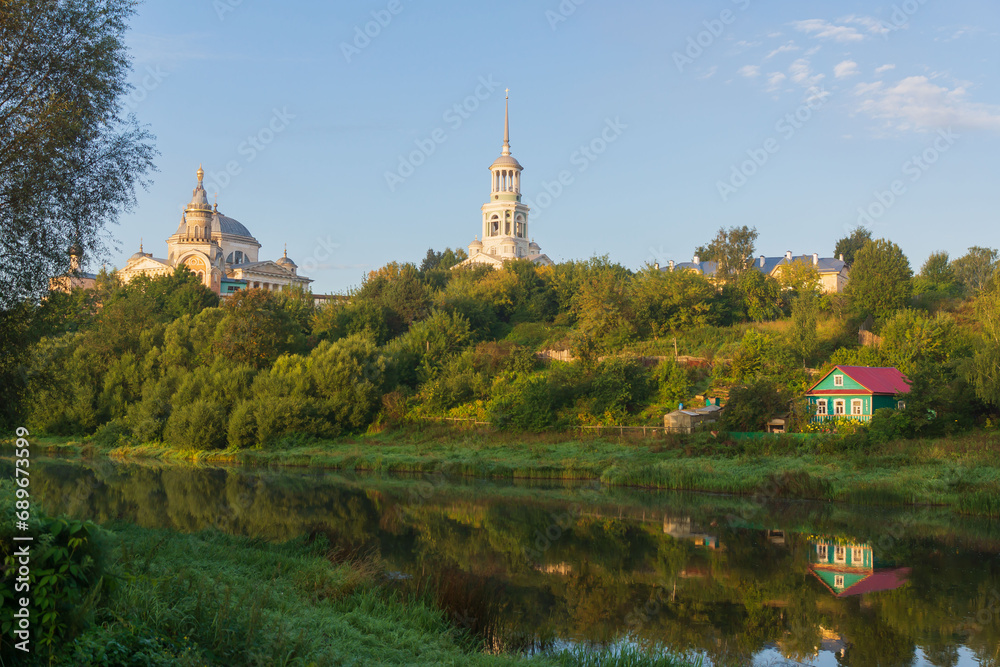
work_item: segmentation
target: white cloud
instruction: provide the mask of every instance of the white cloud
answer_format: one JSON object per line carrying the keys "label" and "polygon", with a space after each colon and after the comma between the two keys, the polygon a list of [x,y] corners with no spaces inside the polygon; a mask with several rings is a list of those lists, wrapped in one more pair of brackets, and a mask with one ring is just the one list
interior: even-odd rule
{"label": "white cloud", "polygon": [[748,65],[739,69],[738,72],[741,75],[748,78],[757,78],[760,74],[760,67],[753,65]]}
{"label": "white cloud", "polygon": [[967,89],[960,84],[952,89],[936,85],[924,76],[907,77],[892,87],[887,87],[881,82],[857,85],[854,92],[861,100],[859,109],[874,118],[883,120],[896,129],[907,131],[922,131],[952,127],[1000,131],[1000,107],[971,102],[967,98]]}
{"label": "white cloud", "polygon": [[787,76],[783,73],[779,72],[775,72],[768,75],[768,91],[771,92],[775,91],[787,80]]}
{"label": "white cloud", "polygon": [[889,27],[884,23],[872,17],[851,15],[833,22],[820,19],[812,19],[793,22],[795,29],[818,39],[829,40],[845,43],[863,41],[869,36],[884,36],[890,31]]}
{"label": "white cloud", "polygon": [[796,46],[793,41],[788,42],[788,43],[777,48],[772,51],[765,56],[765,60],[768,60],[774,57],[783,53],[792,52],[800,50],[800,47]]}
{"label": "white cloud", "polygon": [[792,81],[806,87],[812,87],[817,85],[826,76],[822,74],[813,74],[810,65],[810,61],[804,58],[800,58],[793,63],[789,69],[789,74]]}
{"label": "white cloud", "polygon": [[698,78],[704,80],[709,79],[715,75],[718,69],[718,66],[712,66],[703,74],[697,77]]}
{"label": "white cloud", "polygon": [[837,25],[821,19],[811,19],[809,20],[799,21],[793,22],[794,27],[799,31],[810,35],[820,39],[830,39],[839,42],[844,42],[861,41],[865,39],[864,35],[856,28],[842,25]]}
{"label": "white cloud", "polygon": [[892,70],[896,68],[896,64],[887,64],[876,68],[875,73],[880,74]]}
{"label": "white cloud", "polygon": [[834,72],[836,79],[844,78],[856,75],[859,73],[858,68],[858,64],[853,61],[847,60],[840,63],[834,67]]}

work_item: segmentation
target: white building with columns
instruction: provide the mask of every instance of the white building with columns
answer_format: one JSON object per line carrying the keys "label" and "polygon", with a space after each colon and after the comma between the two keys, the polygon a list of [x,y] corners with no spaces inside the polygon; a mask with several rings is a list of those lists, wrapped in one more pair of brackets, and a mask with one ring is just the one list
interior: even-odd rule
{"label": "white building with columns", "polygon": [[222,297],[243,289],[257,288],[275,291],[294,286],[308,290],[311,279],[298,274],[298,266],[286,255],[276,260],[260,260],[258,254],[261,245],[241,222],[220,213],[217,205],[210,205],[203,183],[204,171],[200,166],[191,202],[186,206],[177,230],[167,241],[167,258],[158,258],[140,248],[117,274],[126,283],[141,275],[154,277],[172,274],[176,267],[185,266],[201,279],[204,285]]}
{"label": "white building with columns", "polygon": [[491,189],[490,200],[482,206],[482,219],[481,234],[468,247],[468,258],[456,266],[467,266],[477,264],[486,264],[498,267],[508,261],[525,259],[541,265],[551,265],[552,261],[541,251],[539,245],[529,238],[529,207],[521,201],[521,174],[524,167],[511,155],[509,136],[509,94],[505,106],[505,118],[504,139],[501,155],[490,167],[491,179]]}

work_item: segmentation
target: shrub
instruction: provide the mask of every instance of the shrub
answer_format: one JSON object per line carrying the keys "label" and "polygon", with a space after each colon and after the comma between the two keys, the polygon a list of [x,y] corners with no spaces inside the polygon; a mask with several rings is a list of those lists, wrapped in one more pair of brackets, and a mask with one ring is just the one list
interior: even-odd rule
{"label": "shrub", "polygon": [[167,422],[165,432],[165,440],[174,445],[186,448],[199,449],[220,449],[226,447],[226,412],[222,405],[215,401],[204,399],[200,399],[174,410]]}
{"label": "shrub", "polygon": [[652,394],[654,386],[649,373],[639,360],[634,358],[613,357],[605,360],[598,365],[591,387],[590,395],[591,399],[590,412],[595,415],[602,415],[608,413],[617,418],[636,412],[647,403]]}

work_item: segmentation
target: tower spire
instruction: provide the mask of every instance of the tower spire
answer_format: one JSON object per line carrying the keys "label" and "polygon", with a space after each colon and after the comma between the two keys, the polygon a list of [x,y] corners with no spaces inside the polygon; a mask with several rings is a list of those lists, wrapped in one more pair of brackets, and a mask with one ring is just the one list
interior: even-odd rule
{"label": "tower spire", "polygon": [[505,120],[504,141],[502,155],[507,156],[511,154],[510,150],[509,135],[509,88],[505,90],[506,97],[505,98]]}

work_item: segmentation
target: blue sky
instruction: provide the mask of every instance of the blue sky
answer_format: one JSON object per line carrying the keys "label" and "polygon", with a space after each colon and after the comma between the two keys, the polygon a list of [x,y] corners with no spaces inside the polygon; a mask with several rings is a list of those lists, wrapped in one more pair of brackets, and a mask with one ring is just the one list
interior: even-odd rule
{"label": "blue sky", "polygon": [[648,262],[685,261],[722,226],[752,225],[759,229],[758,254],[813,253],[830,256],[836,241],[862,219],[878,235],[899,243],[917,270],[931,251],[946,250],[956,257],[972,245],[999,247],[996,157],[1000,148],[1000,69],[995,65],[1000,37],[1000,6],[988,0],[857,2],[730,0],[671,2],[576,0],[487,3],[381,0],[345,3],[248,0],[146,0],[128,37],[135,61],[130,109],[157,135],[159,171],[136,209],[110,231],[121,247],[108,261],[120,267],[143,237],[146,251],[162,257],[203,163],[211,196],[217,190],[220,210],[244,223],[263,245],[261,258],[278,258],[284,245],[320,294],[357,286],[367,271],[394,260],[419,262],[428,248],[465,247],[480,230],[480,207],[489,195],[489,165],[501,153],[504,89],[510,87],[512,152],[525,167],[521,189],[533,207],[529,233],[556,262],[604,254],[636,270]]}

